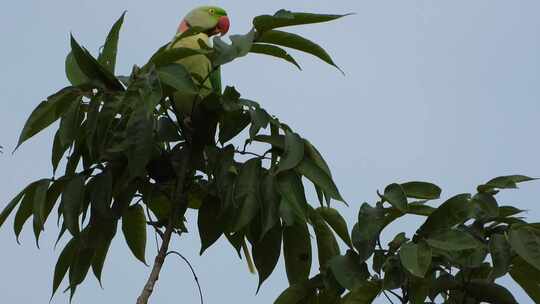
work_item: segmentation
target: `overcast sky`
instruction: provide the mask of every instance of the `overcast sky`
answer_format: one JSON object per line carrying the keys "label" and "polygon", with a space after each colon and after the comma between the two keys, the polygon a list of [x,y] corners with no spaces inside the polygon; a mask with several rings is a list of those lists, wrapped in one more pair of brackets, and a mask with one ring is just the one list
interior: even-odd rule
{"label": "overcast sky", "polygon": [[[301,73],[291,65],[253,54],[224,68],[224,84],[233,85],[246,97],[258,101],[270,112],[278,116],[319,148],[331,166],[335,179],[350,208],[340,208],[352,224],[362,201],[374,202],[376,190],[394,181],[429,180],[441,185],[444,197],[474,190],[476,185],[496,176],[516,173],[540,176],[538,131],[540,127],[540,2],[536,0],[507,1],[501,0],[406,1],[398,0],[274,1],[216,1],[227,10],[232,20],[231,33],[246,33],[250,28],[252,17],[285,8],[298,11],[357,14],[332,23],[299,28],[299,32],[323,45],[345,71],[346,76],[312,57],[296,55],[304,69]],[[29,112],[45,97],[67,85],[63,66],[69,43],[69,31],[95,55],[112,24],[124,10],[128,11],[120,41],[118,71],[126,75],[134,64],[143,64],[153,52],[173,35],[182,16],[193,7],[205,3],[194,1],[57,0],[53,1],[21,0],[0,3],[1,72],[0,77],[0,142],[6,152],[0,155],[0,208],[29,182],[51,175],[50,152],[53,132],[49,130],[23,145],[14,155],[10,154]],[[205,294],[205,303],[271,303],[287,285],[282,262],[256,297],[257,278],[247,272],[245,263],[239,260],[223,238],[202,257],[198,257],[199,243],[194,216],[189,216],[191,233],[172,245],[190,259],[197,272]],[[0,282],[3,303],[47,303],[50,295],[53,269],[59,250],[52,251],[57,231],[54,218],[48,225],[39,250],[35,247],[30,225],[23,232],[21,246],[17,245],[13,234],[11,217],[0,231]],[[118,233],[105,265],[102,291],[91,273],[75,295],[75,303],[134,303],[150,270],[130,255],[122,235]],[[167,261],[151,303],[199,303],[195,286],[187,267],[179,260],[172,258]],[[500,201],[531,210],[527,215],[531,221],[540,221],[540,183],[528,183],[519,190],[502,193]],[[395,231],[409,230],[418,220],[397,223],[385,236],[389,239]],[[504,281],[516,293],[520,303],[532,302],[517,286]],[[147,260],[153,261],[155,247],[149,234]],[[51,303],[68,303],[68,295],[59,293]]]}

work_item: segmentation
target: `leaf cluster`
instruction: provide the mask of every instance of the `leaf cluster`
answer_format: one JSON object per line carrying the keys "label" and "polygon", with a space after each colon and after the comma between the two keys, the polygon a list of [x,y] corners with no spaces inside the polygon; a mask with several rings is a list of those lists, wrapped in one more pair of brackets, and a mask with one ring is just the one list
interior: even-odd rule
{"label": "leaf cluster", "polygon": [[[333,180],[329,166],[313,144],[263,108],[258,102],[245,98],[233,87],[212,90],[204,85],[222,66],[250,53],[272,56],[301,67],[286,49],[293,49],[313,55],[333,66],[338,67],[323,48],[302,36],[277,29],[290,26],[330,21],[346,16],[299,13],[282,10],[275,14],[255,17],[252,31],[244,35],[232,35],[230,44],[216,37],[213,48],[203,45],[198,49],[161,47],[142,67],[134,66],[129,76],[118,76],[115,69],[120,29],[124,20],[124,15],[114,24],[99,55],[95,57],[71,36],[71,50],[66,59],[66,73],[71,85],[50,96],[36,107],[23,128],[17,147],[59,120],[52,147],[53,177],[38,180],[28,185],[0,212],[0,227],[14,211],[14,232],[18,239],[26,222],[31,219],[36,242],[53,210],[58,212],[59,241],[64,235],[68,237],[54,270],[53,295],[68,275],[67,289],[73,295],[91,269],[100,282],[108,251],[119,227],[134,257],[146,264],[147,228],[162,236],[169,226],[177,235],[188,233],[184,215],[187,209],[196,210],[201,255],[223,237],[240,256],[252,257],[259,276],[259,288],[273,272],[280,258],[284,259],[289,287],[276,299],[277,304],[312,303],[369,303],[382,294],[391,294],[403,303],[421,303],[441,301],[448,303],[516,303],[511,293],[495,281],[508,273],[536,302],[540,300],[540,225],[527,223],[518,215],[523,211],[510,206],[500,206],[495,197],[500,189],[516,188],[518,183],[532,179],[525,176],[502,176],[479,186],[475,194],[462,194],[452,197],[435,209],[428,201],[440,198],[441,188],[428,182],[395,183],[387,186],[374,204],[364,203],[360,208],[357,221],[350,232],[344,219],[331,204],[334,200],[346,204]],[[425,216],[425,221],[413,235],[398,234],[384,247],[380,240],[383,230],[394,221],[406,215]],[[205,78],[191,73],[177,61],[200,54],[211,59],[213,69]],[[307,202],[305,185],[313,185],[319,201],[314,207]],[[311,275],[312,263],[318,263],[320,273]],[[198,33],[196,28],[180,35],[177,39]],[[244,146],[237,147],[231,143],[244,141]],[[312,258],[316,249],[318,262]]]}
{"label": "leaf cluster", "polygon": [[[436,208],[430,206],[429,201],[440,198],[441,189],[433,184],[419,181],[389,184],[374,205],[364,203],[360,209],[357,222],[350,233],[352,244],[344,255],[336,254],[321,265],[321,273],[300,284],[293,285],[283,292],[276,302],[281,304],[298,303],[370,303],[382,294],[401,303],[518,303],[510,291],[496,281],[509,274],[535,302],[539,302],[540,270],[540,224],[528,223],[518,215],[524,211],[511,206],[500,205],[495,197],[501,189],[518,188],[516,184],[533,179],[522,175],[497,177],[479,186],[475,194],[465,193],[451,197]],[[416,231],[409,236],[404,232],[395,235],[385,247],[381,241],[383,230],[398,218],[412,215],[426,218]],[[321,241],[317,238],[319,254],[326,248],[333,248],[333,241]],[[343,240],[350,239],[347,233]]]}
{"label": "leaf cluster", "polygon": [[[307,224],[318,214],[307,203],[302,178],[310,180],[317,190],[321,203],[330,204],[331,199],[343,201],[333,181],[327,164],[313,145],[254,101],[243,98],[234,87],[211,91],[204,87],[205,80],[198,78],[176,62],[190,56],[203,55],[211,59],[215,72],[219,67],[251,52],[273,56],[298,64],[282,47],[288,47],[315,55],[330,64],[335,65],[328,54],[314,42],[295,34],[274,30],[279,27],[328,21],[342,17],[281,11],[274,16],[255,17],[253,30],[245,35],[231,36],[231,45],[216,37],[213,48],[190,49],[161,47],[143,67],[134,66],[129,76],[117,76],[115,70],[120,29],[124,20],[124,13],[113,26],[99,55],[95,57],[71,36],[71,50],[66,59],[66,75],[71,84],[41,102],[31,114],[22,130],[17,147],[54,123],[59,121],[52,148],[53,177],[32,182],[12,200],[0,215],[0,225],[15,211],[14,232],[18,238],[26,222],[32,218],[36,244],[52,211],[57,209],[59,230],[58,241],[67,234],[69,238],[60,254],[54,272],[53,295],[67,274],[69,278],[68,288],[72,297],[91,269],[100,282],[107,254],[119,227],[134,257],[146,264],[147,227],[162,235],[169,222],[177,234],[187,233],[184,214],[188,208],[199,210],[197,222],[201,241],[201,254],[223,235],[239,253],[247,240],[251,245],[253,258],[259,274],[260,285],[271,274],[280,256],[283,242],[288,265],[296,265],[299,259],[309,271],[311,254],[296,250],[296,240],[300,237],[308,244]],[[246,130],[248,134],[243,150],[229,143]],[[247,150],[254,143],[267,148],[262,156]],[[196,34],[198,29],[192,29],[176,39]],[[290,279],[301,281],[310,273],[306,273]],[[317,220],[322,229],[327,229],[322,218]],[[297,229],[306,232],[302,235],[290,234]],[[63,168],[63,174],[57,174],[58,168]]]}

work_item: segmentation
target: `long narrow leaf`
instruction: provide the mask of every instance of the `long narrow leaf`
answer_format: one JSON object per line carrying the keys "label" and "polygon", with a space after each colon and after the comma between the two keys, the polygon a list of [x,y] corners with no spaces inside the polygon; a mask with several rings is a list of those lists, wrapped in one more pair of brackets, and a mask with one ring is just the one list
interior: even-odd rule
{"label": "long narrow leaf", "polygon": [[252,45],[250,52],[253,53],[261,54],[270,56],[282,59],[293,64],[294,65],[300,70],[302,70],[301,66],[300,66],[294,58],[285,50],[277,46],[268,44],[263,44],[257,43]]}
{"label": "long narrow leaf", "polygon": [[264,32],[275,28],[308,24],[327,22],[341,18],[352,14],[351,13],[341,15],[331,14],[318,14],[298,12],[293,12],[286,10],[282,10],[277,11],[274,15],[263,15],[255,17],[252,23],[259,32]]}
{"label": "long narrow leaf", "polygon": [[311,54],[315,56],[329,64],[341,70],[334,62],[330,55],[319,45],[299,35],[282,31],[274,30],[269,30],[271,31],[264,32],[255,42],[273,44],[281,46],[287,47]]}
{"label": "long narrow leaf", "polygon": [[121,16],[115,23],[111,29],[106,39],[106,41],[102,51],[98,58],[98,62],[110,72],[114,74],[116,63],[117,51],[118,47],[119,33],[123,23],[126,12],[124,12]]}

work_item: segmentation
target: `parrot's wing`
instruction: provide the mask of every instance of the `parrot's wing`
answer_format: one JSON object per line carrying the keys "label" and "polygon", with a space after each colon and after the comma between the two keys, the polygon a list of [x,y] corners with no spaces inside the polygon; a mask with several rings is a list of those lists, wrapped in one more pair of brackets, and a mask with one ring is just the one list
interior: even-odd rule
{"label": "parrot's wing", "polygon": [[[183,65],[186,69],[193,77],[196,83],[203,86],[203,95],[207,94],[212,84],[209,74],[212,70],[212,65],[209,59],[204,55],[194,55],[178,60],[176,63]],[[187,37],[181,39],[173,42],[171,46],[172,48],[183,47],[181,48],[201,49],[200,42],[202,42],[208,45],[209,41],[208,36],[201,32],[200,34]],[[204,83],[200,83],[204,80]]]}
{"label": "parrot's wing", "polygon": [[219,65],[212,73],[210,76],[210,80],[212,87],[214,91],[221,94],[222,90],[221,72],[221,68]]}

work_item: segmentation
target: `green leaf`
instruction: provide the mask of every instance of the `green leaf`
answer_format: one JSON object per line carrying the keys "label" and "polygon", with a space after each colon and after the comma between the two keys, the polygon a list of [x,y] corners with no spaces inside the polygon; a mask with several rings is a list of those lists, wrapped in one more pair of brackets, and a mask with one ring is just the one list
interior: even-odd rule
{"label": "green leaf", "polygon": [[283,246],[285,265],[287,277],[290,285],[302,282],[308,279],[311,270],[312,256],[311,242],[308,228],[306,223],[296,223],[292,226],[285,226],[283,232]]}
{"label": "green leaf", "polygon": [[278,192],[275,178],[270,174],[265,174],[262,180],[261,187],[262,198],[261,199],[261,216],[262,226],[261,237],[263,237],[268,231],[274,227],[279,220],[279,209],[280,197]]}
{"label": "green leaf", "polygon": [[323,170],[331,177],[332,175],[330,169],[328,165],[324,159],[321,154],[308,140],[304,139],[305,148],[304,149],[307,156],[316,163],[317,166]]}
{"label": "green leaf", "polygon": [[265,44],[256,43],[252,45],[250,52],[253,53],[261,54],[270,56],[282,59],[293,64],[294,65],[300,70],[302,70],[301,67],[293,57],[285,50],[275,45]]}
{"label": "green leaf", "polygon": [[[483,245],[473,249],[469,249],[458,251],[448,251],[441,255],[448,257],[453,264],[457,265],[461,268],[480,268],[483,264],[486,258],[488,253],[487,246]],[[486,278],[489,274],[489,270],[485,276]]]}
{"label": "green leaf", "polygon": [[59,139],[61,147],[69,147],[75,139],[79,130],[79,127],[83,118],[84,117],[80,111],[81,105],[79,101],[71,103],[65,113],[62,115],[58,132]]}
{"label": "green leaf", "polygon": [[526,211],[519,209],[512,206],[499,206],[499,216],[502,217],[509,217]]}
{"label": "green leaf", "polygon": [[489,245],[489,249],[491,256],[493,267],[492,271],[490,274],[490,278],[494,280],[495,279],[505,275],[509,270],[512,258],[511,248],[507,241],[505,236],[501,234],[493,234],[490,238]]}
{"label": "green leaf", "polygon": [[335,237],[331,230],[328,226],[325,221],[319,213],[314,210],[310,208],[310,217],[311,223],[315,232],[317,243],[319,265],[322,270],[325,267],[329,260],[335,256],[340,254],[339,246]]}
{"label": "green leaf", "polygon": [[39,181],[36,185],[33,196],[33,219],[34,233],[37,247],[39,248],[39,237],[45,223],[47,212],[47,206],[46,201],[48,188],[51,180],[49,179],[44,179]]}
{"label": "green leaf", "polygon": [[369,273],[367,270],[367,264],[359,262],[358,257],[354,251],[350,250],[344,255],[342,257],[341,255],[333,257],[328,263],[328,266],[338,283],[343,287],[349,290],[353,290],[356,285],[364,281],[369,277]]}
{"label": "green leaf", "polygon": [[[100,235],[97,239],[97,243],[96,247],[95,254],[92,260],[92,270],[100,285],[102,285],[101,278],[104,265],[106,257],[115,234],[116,234],[117,223],[115,220],[112,225],[112,231],[103,231],[104,235]],[[102,227],[100,230],[104,230]]]}
{"label": "green leaf", "polygon": [[382,269],[382,267],[386,259],[385,252],[384,250],[375,250],[374,252],[372,264],[372,268],[376,273],[380,274]]}
{"label": "green leaf", "polygon": [[[280,173],[277,177],[278,191],[280,192],[282,199],[280,206],[280,213],[283,218],[283,214],[294,214],[298,218],[302,220],[306,218],[308,204],[306,200],[304,188],[300,177],[292,171],[287,171]],[[290,224],[286,219],[286,225]]]}
{"label": "green leaf", "polygon": [[31,217],[33,213],[34,199],[36,188],[39,185],[40,181],[33,183],[29,185],[25,192],[24,196],[17,212],[15,216],[14,223],[14,230],[18,243],[19,241],[19,236],[21,232],[26,221]]}
{"label": "green leaf", "polygon": [[236,221],[232,230],[235,232],[239,231],[252,221],[254,217],[258,214],[261,203],[260,193],[261,161],[259,158],[255,158],[249,160],[241,167],[235,184],[234,193],[234,200],[238,207],[238,212],[236,215]]}
{"label": "green leaf", "polygon": [[411,214],[423,216],[428,216],[432,214],[432,213],[437,209],[432,207],[424,205],[414,203],[410,203],[408,206],[407,214]]}
{"label": "green leaf", "polygon": [[301,51],[315,56],[329,64],[339,69],[330,56],[324,49],[315,43],[299,35],[291,33],[275,30],[270,30],[263,33],[257,40],[257,42],[277,45],[287,47]]}
{"label": "green leaf", "polygon": [[[60,196],[64,190],[66,185],[70,178],[62,177],[54,181],[50,187],[47,192],[45,212],[45,219],[47,219]],[[59,206],[58,211],[59,218],[63,209]],[[62,229],[67,229],[64,224]]]}
{"label": "green leaf", "polygon": [[276,149],[284,150],[285,142],[285,136],[283,135],[270,136],[268,135],[258,135],[253,138],[253,141],[263,142],[272,145],[273,148],[278,148]]}
{"label": "green leaf", "polygon": [[491,219],[499,216],[499,209],[498,204],[494,196],[490,194],[484,193],[479,193],[472,197],[471,203],[474,204],[475,214],[475,218],[480,219]]}
{"label": "green leaf", "polygon": [[465,222],[473,216],[473,207],[470,203],[471,194],[459,194],[449,199],[440,206],[434,211],[429,216],[417,232],[421,234],[426,234],[434,232],[438,230],[446,229]]}
{"label": "green leaf", "polygon": [[248,126],[251,120],[249,114],[241,111],[228,112],[224,114],[220,122],[219,129],[219,142],[222,144],[226,143],[237,135]]}
{"label": "green leaf", "polygon": [[79,216],[84,197],[84,189],[85,177],[82,175],[78,175],[66,183],[65,189],[62,195],[61,207],[62,213],[66,227],[73,236],[77,236],[79,233]]}
{"label": "green leaf", "polygon": [[65,65],[65,70],[66,76],[70,83],[74,86],[78,86],[87,83],[91,82],[90,81],[87,76],[83,73],[78,65],[72,52],[71,52],[66,56]]}
{"label": "green leaf", "polygon": [[223,233],[222,222],[219,217],[220,211],[220,203],[218,198],[208,195],[204,200],[198,212],[198,226],[199,234],[201,241],[201,247],[200,254],[202,255],[204,251],[217,241]]}
{"label": "green leaf", "polygon": [[341,303],[344,304],[371,304],[375,299],[381,290],[381,286],[380,282],[376,281],[365,281],[358,285],[349,293],[344,297]]}
{"label": "green leaf", "polygon": [[384,289],[391,290],[400,288],[405,282],[407,276],[401,264],[399,257],[396,255],[392,256],[389,256],[385,262],[383,266],[384,275],[383,284]]}
{"label": "green leaf", "polygon": [[467,284],[466,284],[465,288],[468,294],[474,297],[477,301],[482,302],[501,304],[516,304],[518,303],[510,292],[504,287],[500,285],[494,283],[481,281],[482,280],[473,280]]}
{"label": "green leaf", "polygon": [[431,249],[426,243],[422,241],[416,244],[412,242],[407,243],[401,246],[399,254],[402,265],[411,273],[417,277],[424,278],[431,265],[432,255]]}
{"label": "green leaf", "polygon": [[169,86],[174,89],[178,91],[182,91],[184,93],[190,93],[197,94],[197,88],[193,81],[193,79],[190,74],[183,65],[173,63],[168,65],[159,67],[157,71],[160,81],[164,84]]}
{"label": "green leaf", "polygon": [[282,239],[282,230],[281,225],[275,225],[264,237],[261,241],[254,243],[252,251],[255,265],[259,275],[259,283],[257,289],[258,292],[262,284],[271,274],[276,266],[280,256]]}
{"label": "green leaf", "polygon": [[230,38],[232,44],[228,44],[222,40],[218,37],[214,38],[214,49],[217,54],[216,58],[212,62],[214,66],[218,66],[223,65],[232,61],[240,57],[247,55],[251,49],[255,37],[255,33],[253,30],[248,33],[244,35],[231,35]]}
{"label": "green leaf", "polygon": [[384,224],[384,210],[381,208],[374,208],[365,202],[360,209],[358,217],[358,223],[354,225],[351,236],[353,245],[358,250],[360,261],[366,261],[374,252],[377,239]]}
{"label": "green leaf", "polygon": [[431,282],[430,287],[430,292],[429,296],[432,300],[436,298],[437,296],[438,295],[446,291],[457,289],[460,287],[461,283],[452,276],[448,274],[444,273],[445,274],[442,274]]}
{"label": "green leaf", "polygon": [[314,292],[313,288],[310,288],[306,282],[301,283],[303,284],[298,284],[292,285],[280,294],[274,303],[275,304],[297,304],[304,303],[303,300],[308,297]]}
{"label": "green leaf", "polygon": [[69,278],[71,293],[70,297],[72,297],[74,293],[77,286],[78,285],[83,282],[91,266],[92,259],[95,252],[94,248],[91,248],[83,246],[79,246],[78,250],[73,257],[69,270]]}
{"label": "green leaf", "polygon": [[28,190],[33,188],[35,183],[36,182],[32,183],[26,187],[11,200],[6,206],[0,214],[0,228],[11,213],[17,206]]}
{"label": "green leaf", "polygon": [[477,188],[479,192],[489,192],[495,189],[516,189],[518,183],[535,180],[537,179],[522,175],[510,175],[508,176],[502,176],[494,178],[487,182],[486,184],[480,185]]}
{"label": "green leaf", "polygon": [[98,62],[110,72],[114,74],[115,70],[117,54],[119,35],[120,30],[122,26],[126,11],[121,16],[115,23],[111,29],[107,37],[102,51],[98,58]]}
{"label": "green leaf", "polygon": [[487,182],[489,183],[486,184],[494,186],[498,188],[504,188],[508,187],[512,188],[516,188],[517,187],[512,184],[514,183],[518,183],[536,180],[536,178],[532,178],[527,176],[521,175],[511,175],[507,176],[503,176],[495,178]]}
{"label": "green leaf", "polygon": [[317,166],[315,162],[308,158],[305,158],[297,165],[296,170],[302,175],[303,175],[311,181],[317,186],[321,188],[327,196],[336,200],[340,201],[345,202],[336,186],[331,177],[324,170]]}
{"label": "green leaf", "polygon": [[483,246],[479,241],[474,238],[471,234],[463,231],[457,230],[449,230],[432,236],[426,240],[430,246],[436,248],[449,251],[459,251],[469,249],[474,249]]}
{"label": "green leaf", "polygon": [[53,174],[57,169],[59,164],[66,151],[68,150],[69,146],[62,146],[62,144],[60,138],[60,132],[58,129],[53,140],[53,145],[51,157],[51,162],[53,169]]}
{"label": "green leaf", "polygon": [[264,15],[258,16],[254,18],[253,23],[254,27],[260,32],[264,32],[273,29],[283,27],[300,25],[318,23],[328,22],[334,20],[347,16],[352,14],[335,15],[327,14],[317,14],[298,12],[293,12],[286,10],[282,10],[277,11],[274,15]]}
{"label": "green leaf", "polygon": [[540,270],[540,230],[535,229],[529,226],[520,226],[516,228],[511,229],[509,233],[509,242],[516,253],[528,263]]}
{"label": "green leaf", "polygon": [[153,121],[147,118],[146,110],[139,106],[129,119],[127,126],[127,140],[129,147],[126,151],[128,161],[128,165],[130,177],[137,177],[146,174],[146,167],[150,159],[154,147],[153,138]]}
{"label": "green leaf", "polygon": [[245,238],[244,234],[240,233],[231,234],[225,233],[224,234],[231,245],[232,245],[236,252],[239,258],[242,259],[242,255],[241,252],[243,244],[245,244]]}
{"label": "green leaf", "polygon": [[442,191],[441,188],[434,184],[426,182],[412,181],[413,182],[402,183],[401,186],[405,192],[406,196],[412,198],[431,200],[432,199],[438,199],[440,196]]}
{"label": "green leaf", "polygon": [[388,243],[389,250],[389,254],[393,254],[393,253],[397,252],[402,245],[409,241],[409,238],[406,237],[406,233],[404,232],[400,232],[402,233],[397,234],[392,241]]}
{"label": "green leaf", "polygon": [[180,135],[177,127],[173,121],[167,117],[160,117],[158,121],[158,126],[157,130],[158,136],[160,141],[173,142],[181,141],[182,140],[182,136]]}
{"label": "green leaf", "polygon": [[409,300],[411,304],[425,304],[425,301],[429,294],[431,279],[421,279],[412,277],[409,278],[408,293]]}
{"label": "green leaf", "polygon": [[533,267],[529,264],[519,257],[515,257],[512,264],[514,264],[510,270],[510,274],[512,278],[516,281],[535,303],[540,303],[540,272],[537,268]]}
{"label": "green leaf", "polygon": [[76,253],[78,245],[78,240],[73,237],[66,245],[60,254],[55,267],[53,281],[53,288],[51,298],[54,294],[60,285],[72,262]]}
{"label": "green leaf", "polygon": [[145,257],[146,243],[146,219],[143,207],[139,205],[129,207],[122,216],[122,230],[128,246],[135,257],[146,265]]}
{"label": "green leaf", "polygon": [[71,51],[74,57],[77,64],[84,75],[92,81],[95,81],[104,85],[108,88],[114,90],[123,90],[124,88],[120,81],[110,72],[106,69],[85,49],[80,46],[73,36],[71,36]]}
{"label": "green leaf", "polygon": [[315,210],[324,218],[324,219],[342,240],[352,249],[352,242],[348,232],[347,224],[344,219],[339,213],[336,209],[331,208],[327,207],[320,207]]}
{"label": "green leaf", "polygon": [[256,108],[249,111],[250,116],[251,120],[251,126],[249,131],[250,137],[251,138],[255,137],[260,130],[262,129],[266,129],[268,126],[269,122],[271,118],[269,114],[264,109],[258,108]]}
{"label": "green leaf", "polygon": [[66,111],[71,103],[78,101],[79,95],[79,91],[72,87],[68,87],[61,90],[55,94],[50,96],[46,100],[42,102],[35,108],[26,122],[21,133],[15,150],[24,142],[46,128],[60,118],[62,114]]}
{"label": "green leaf", "polygon": [[294,168],[300,164],[304,157],[304,143],[302,139],[299,135],[295,133],[290,131],[285,131],[285,141],[284,152],[282,156],[275,174]]}
{"label": "green leaf", "polygon": [[384,195],[383,195],[386,201],[387,201],[392,205],[399,210],[403,212],[406,212],[407,208],[407,197],[404,190],[399,184],[394,183],[387,186],[384,191]]}

